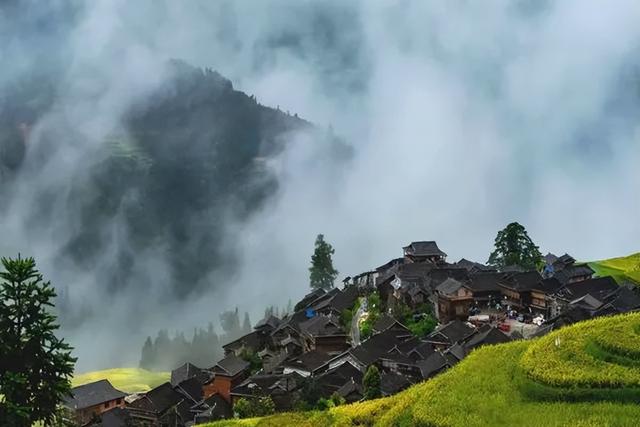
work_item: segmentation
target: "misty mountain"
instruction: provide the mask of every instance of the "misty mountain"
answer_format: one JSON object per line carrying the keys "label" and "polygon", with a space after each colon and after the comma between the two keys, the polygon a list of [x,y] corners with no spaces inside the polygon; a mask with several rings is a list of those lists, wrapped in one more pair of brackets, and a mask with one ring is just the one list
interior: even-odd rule
{"label": "misty mountain", "polygon": [[[20,183],[37,181],[31,197],[24,222],[30,225],[30,232],[53,236],[56,263],[71,271],[88,272],[101,287],[109,291],[130,287],[143,287],[156,278],[146,273],[150,267],[136,265],[136,259],[152,252],[152,258],[168,276],[167,296],[180,298],[204,287],[216,287],[207,278],[212,271],[222,268],[232,273],[236,254],[232,246],[224,245],[226,225],[241,223],[262,207],[277,191],[278,183],[268,163],[297,135],[305,135],[315,144],[326,146],[326,155],[339,162],[349,156],[348,148],[329,130],[322,130],[295,115],[262,105],[255,98],[233,88],[232,83],[215,71],[193,67],[175,59],[166,64],[161,84],[147,96],[134,100],[114,128],[98,130],[99,139],[86,131],[90,126],[71,122],[66,105],[60,101],[65,92],[65,81],[55,81],[56,74],[25,77],[14,85],[7,85],[0,99],[0,168],[2,205],[0,215],[10,215],[12,204],[24,201]],[[88,87],[88,91],[100,92],[101,87]],[[65,158],[79,159],[67,165]]]}

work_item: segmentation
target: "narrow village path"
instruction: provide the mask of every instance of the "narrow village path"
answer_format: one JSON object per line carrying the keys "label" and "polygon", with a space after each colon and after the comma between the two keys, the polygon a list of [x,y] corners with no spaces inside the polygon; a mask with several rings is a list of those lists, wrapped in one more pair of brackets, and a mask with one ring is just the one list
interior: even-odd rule
{"label": "narrow village path", "polygon": [[352,346],[354,347],[360,344],[360,337],[359,322],[361,317],[367,310],[367,298],[363,297],[360,302],[360,305],[357,311],[354,315],[352,319],[351,332],[351,338]]}

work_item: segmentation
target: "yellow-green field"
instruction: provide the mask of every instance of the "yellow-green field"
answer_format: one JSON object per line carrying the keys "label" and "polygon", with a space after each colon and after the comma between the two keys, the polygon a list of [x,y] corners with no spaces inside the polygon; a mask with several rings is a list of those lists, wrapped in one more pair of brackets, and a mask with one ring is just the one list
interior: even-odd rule
{"label": "yellow-green field", "polygon": [[614,277],[618,281],[630,280],[640,285],[640,252],[628,256],[615,258],[599,261],[590,262],[588,263],[596,272],[597,276],[605,276],[609,275]]}
{"label": "yellow-green field", "polygon": [[[640,418],[640,395],[637,386],[640,375],[640,365],[636,346],[640,341],[640,312],[614,317],[601,318],[561,329],[539,339],[486,347],[475,351],[452,369],[437,377],[391,397],[314,412],[278,414],[270,417],[242,420],[221,421],[208,426],[293,426],[300,427],[323,426],[500,426],[638,426]],[[607,339],[601,342],[597,338],[607,333]]]}
{"label": "yellow-green field", "polygon": [[109,380],[114,387],[120,390],[130,393],[145,392],[161,384],[170,380],[170,372],[153,372],[137,368],[115,368],[110,369],[85,373],[74,376],[72,383],[73,387],[104,379]]}

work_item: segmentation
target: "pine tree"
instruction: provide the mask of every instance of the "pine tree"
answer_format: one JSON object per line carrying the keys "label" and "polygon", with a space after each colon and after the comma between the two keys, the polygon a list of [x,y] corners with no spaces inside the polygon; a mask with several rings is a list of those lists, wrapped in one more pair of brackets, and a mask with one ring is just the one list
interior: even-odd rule
{"label": "pine tree", "polygon": [[380,373],[378,369],[375,365],[371,365],[367,370],[363,379],[364,398],[367,400],[376,398],[381,397],[381,378]]}
{"label": "pine tree", "polygon": [[495,249],[490,255],[488,262],[489,265],[499,268],[515,265],[528,270],[539,269],[543,264],[543,259],[538,247],[536,246],[528,235],[524,227],[516,222],[508,224],[506,228],[498,232],[495,242]]}
{"label": "pine tree", "polygon": [[2,258],[1,262],[5,270],[0,273],[0,328],[0,401],[0,418],[2,426],[15,427],[28,427],[38,422],[49,426],[58,414],[57,407],[69,393],[71,389],[70,381],[76,359],[71,356],[72,348],[55,334],[59,327],[56,317],[52,312],[56,294],[49,281],[44,282],[33,258],[22,259],[19,255],[17,259]]}
{"label": "pine tree", "polygon": [[324,240],[324,236],[320,233],[316,238],[314,254],[312,256],[310,271],[310,287],[313,289],[321,288],[327,290],[333,288],[335,280],[338,275],[338,271],[333,267],[332,256],[335,252],[332,246]]}
{"label": "pine tree", "polygon": [[152,339],[148,336],[142,348],[141,357],[139,364],[141,368],[149,370],[153,370],[155,363],[155,356]]}
{"label": "pine tree", "polygon": [[252,326],[250,318],[248,312],[245,312],[242,328],[242,334],[245,335],[251,333],[252,329]]}
{"label": "pine tree", "polygon": [[235,310],[226,311],[221,313],[219,317],[222,328],[225,334],[224,339],[228,342],[233,340],[241,336],[242,331],[239,316],[238,309],[236,306]]}

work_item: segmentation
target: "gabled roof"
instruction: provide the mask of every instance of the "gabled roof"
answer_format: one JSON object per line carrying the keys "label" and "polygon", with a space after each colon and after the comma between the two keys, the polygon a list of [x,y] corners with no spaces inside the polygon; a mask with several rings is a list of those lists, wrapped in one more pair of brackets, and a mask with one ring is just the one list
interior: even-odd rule
{"label": "gabled roof", "polygon": [[217,362],[217,363],[211,370],[217,375],[225,375],[233,377],[237,375],[243,371],[249,368],[250,364],[246,361],[239,357],[234,354],[232,354]]}
{"label": "gabled roof", "polygon": [[461,342],[468,338],[476,332],[476,329],[459,320],[453,320],[448,323],[440,327],[430,334],[427,339],[429,341],[446,343],[452,345],[456,343]]}
{"label": "gabled roof", "polygon": [[459,268],[463,268],[472,273],[481,272],[494,272],[497,270],[493,267],[489,266],[463,258],[452,265]]}
{"label": "gabled roof", "polygon": [[262,343],[261,338],[259,331],[253,331],[241,337],[222,346],[225,349],[236,347],[240,347],[244,346],[256,350],[260,347]]}
{"label": "gabled roof", "polygon": [[481,327],[477,334],[473,336],[466,342],[465,347],[467,351],[485,345],[497,344],[511,341],[511,338],[498,329],[487,325],[482,327]]}
{"label": "gabled roof", "polygon": [[596,278],[568,284],[558,291],[558,295],[569,301],[577,299],[587,294],[591,294],[595,298],[600,300],[619,288],[618,285],[612,277],[604,277]]}
{"label": "gabled roof", "polygon": [[603,302],[597,299],[590,294],[586,294],[570,302],[571,305],[580,306],[585,308],[589,310],[595,310],[602,306]]}
{"label": "gabled roof", "polygon": [[590,276],[594,274],[594,270],[586,264],[581,264],[579,265],[570,265],[565,268],[555,272],[553,276],[559,281],[564,284],[568,283],[572,279],[578,277],[586,276]]}
{"label": "gabled roof", "polygon": [[547,278],[542,280],[532,287],[532,290],[541,291],[548,295],[556,293],[559,289],[563,286],[562,283],[552,276],[551,278]]}
{"label": "gabled roof", "polygon": [[265,318],[264,318],[255,325],[254,328],[255,330],[264,329],[274,329],[278,327],[280,323],[280,319],[272,315],[269,316]]}
{"label": "gabled roof", "polygon": [[479,272],[470,275],[469,279],[466,283],[471,290],[475,292],[498,292],[500,289],[498,284],[503,277],[504,277],[504,273],[496,272]]}
{"label": "gabled roof", "polygon": [[405,252],[405,254],[415,256],[441,256],[446,257],[446,253],[445,253],[439,249],[435,241],[419,241],[411,243],[407,246],[403,248]]}
{"label": "gabled roof", "polygon": [[207,382],[211,378],[211,373],[194,365],[190,363],[186,363],[171,371],[171,384],[175,386],[184,381],[191,378],[197,378],[200,383],[203,384]]}
{"label": "gabled roof", "polygon": [[383,332],[389,329],[400,330],[408,331],[408,329],[393,317],[386,314],[381,315],[372,326],[373,333],[378,333]]}
{"label": "gabled roof", "polygon": [[231,394],[236,395],[250,396],[257,395],[269,395],[278,390],[288,392],[294,390],[302,385],[303,377],[296,373],[288,374],[263,374],[253,375],[231,390]]}
{"label": "gabled roof", "polygon": [[233,412],[229,403],[220,395],[216,393],[205,400],[192,409],[196,412],[195,419],[196,423],[202,423],[215,420],[229,418],[233,417]]}
{"label": "gabled roof", "polygon": [[439,352],[435,352],[426,359],[416,362],[416,366],[420,369],[423,379],[426,379],[431,377],[449,366],[447,361],[445,357]]}
{"label": "gabled roof", "polygon": [[464,283],[455,279],[451,278],[447,278],[447,279],[435,288],[441,294],[446,295],[450,295],[456,293],[460,288],[464,287],[468,289],[470,288]]}
{"label": "gabled roof", "polygon": [[299,329],[303,332],[311,336],[343,335],[347,334],[341,327],[339,319],[336,317],[331,315],[327,316],[323,315],[317,315],[299,324]]}
{"label": "gabled roof", "polygon": [[98,381],[72,388],[72,397],[66,399],[65,406],[75,410],[82,409],[120,398],[123,398],[127,395],[123,392],[114,388],[108,380],[104,379]]}
{"label": "gabled roof", "polygon": [[368,366],[373,363],[381,357],[385,356],[387,352],[404,341],[405,340],[406,332],[402,331],[396,331],[389,329],[381,333],[376,334],[363,342],[358,346],[350,350],[349,353],[364,366]]}
{"label": "gabled roof", "polygon": [[469,278],[469,273],[466,269],[462,268],[441,267],[432,269],[428,274],[428,285],[430,289],[434,289],[448,278],[452,278],[456,280],[466,282]]}
{"label": "gabled roof", "polygon": [[[336,390],[336,393],[347,400],[359,400],[363,395],[363,388],[361,384],[357,382],[351,377],[345,384]],[[356,396],[352,399],[347,399],[350,396]]]}
{"label": "gabled roof", "polygon": [[571,265],[575,263],[576,261],[573,257],[565,253],[565,254],[559,257],[553,264],[556,269],[560,269]]}
{"label": "gabled roof", "polygon": [[195,377],[186,380],[175,386],[176,391],[180,392],[194,403],[201,401],[203,397],[203,391],[202,384]]}
{"label": "gabled roof", "polygon": [[99,427],[127,427],[131,425],[131,418],[129,412],[124,408],[116,407],[101,414]]}
{"label": "gabled roof", "polygon": [[616,311],[621,313],[633,310],[636,310],[640,308],[640,297],[637,293],[630,289],[622,285],[617,291],[615,291],[607,297],[607,304],[612,306]]}
{"label": "gabled roof", "polygon": [[519,272],[506,275],[501,281],[500,284],[505,287],[520,292],[529,291],[537,286],[539,282],[543,279],[541,275],[536,271],[527,271],[525,272]]}
{"label": "gabled roof", "polygon": [[292,359],[286,361],[281,365],[284,367],[288,367],[305,371],[312,372],[324,365],[327,361],[333,357],[326,352],[318,350],[312,350]]}
{"label": "gabled roof", "polygon": [[388,396],[399,392],[405,389],[411,385],[411,382],[403,375],[398,374],[389,372],[390,373],[385,372],[381,374],[381,382],[380,387],[383,395]]}
{"label": "gabled roof", "polygon": [[318,288],[307,294],[294,306],[294,311],[298,311],[305,308],[314,301],[326,293],[325,289]]}
{"label": "gabled roof", "polygon": [[[145,396],[151,405],[151,410],[157,414],[161,414],[174,407],[184,400],[184,398],[181,394],[174,390],[170,383],[164,383],[146,393]],[[135,403],[140,401],[137,400]]]}

